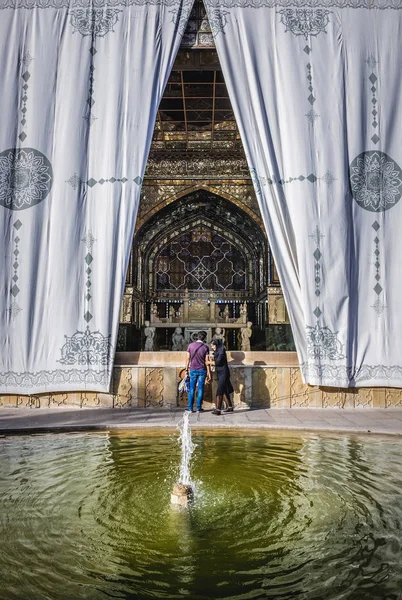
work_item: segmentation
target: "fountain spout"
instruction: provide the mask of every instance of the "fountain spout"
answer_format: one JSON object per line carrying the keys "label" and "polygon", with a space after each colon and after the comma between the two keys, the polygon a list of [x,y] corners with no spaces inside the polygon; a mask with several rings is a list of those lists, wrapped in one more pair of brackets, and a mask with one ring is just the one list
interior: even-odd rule
{"label": "fountain spout", "polygon": [[173,488],[171,495],[171,503],[173,504],[187,507],[191,501],[193,497],[193,490],[191,486],[178,483]]}

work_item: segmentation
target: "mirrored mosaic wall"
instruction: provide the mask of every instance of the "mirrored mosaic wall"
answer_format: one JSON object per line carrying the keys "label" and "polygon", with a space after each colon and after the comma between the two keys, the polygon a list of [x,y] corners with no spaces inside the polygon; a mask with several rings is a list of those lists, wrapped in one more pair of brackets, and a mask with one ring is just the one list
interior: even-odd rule
{"label": "mirrored mosaic wall", "polygon": [[222,297],[252,299],[265,292],[268,283],[269,253],[267,241],[262,229],[251,217],[229,201],[215,194],[200,190],[181,198],[157,211],[138,232],[134,241],[132,267],[132,283],[148,297],[182,298],[185,288],[194,293],[201,292],[218,291]]}
{"label": "mirrored mosaic wall", "polygon": [[202,0],[196,0],[190,15],[182,40],[182,47],[189,48],[206,48],[215,47],[213,36],[210,24],[207,17],[205,8]]}
{"label": "mirrored mosaic wall", "polygon": [[154,264],[155,272],[155,290],[172,289],[182,289],[206,291],[210,290],[219,291],[231,289],[246,290],[246,267],[247,261],[239,249],[211,228],[203,227],[196,227],[190,232],[183,234],[167,244],[159,254]]}

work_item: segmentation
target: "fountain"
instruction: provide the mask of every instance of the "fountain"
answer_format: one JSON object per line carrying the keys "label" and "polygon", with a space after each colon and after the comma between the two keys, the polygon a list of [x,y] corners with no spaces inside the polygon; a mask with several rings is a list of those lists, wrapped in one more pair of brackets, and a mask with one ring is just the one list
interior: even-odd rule
{"label": "fountain", "polygon": [[171,495],[171,503],[176,505],[187,506],[193,497],[193,485],[190,474],[190,465],[191,457],[194,451],[195,447],[192,441],[191,427],[189,420],[190,412],[185,412],[182,419],[179,421],[178,426],[180,433],[178,442],[181,446],[181,460],[179,476],[179,481],[173,488]]}
{"label": "fountain", "polygon": [[[142,429],[4,436],[0,440],[0,530],[1,600],[51,599],[62,600],[129,598],[231,599],[240,598],[295,600],[351,600],[374,599],[401,600],[402,578],[402,445],[399,438],[328,433],[229,429],[224,431],[192,429],[192,441],[196,446],[190,461],[189,426],[182,422],[183,439],[178,446],[179,431]],[[186,507],[169,503],[173,487],[178,481],[192,488],[195,500]]]}

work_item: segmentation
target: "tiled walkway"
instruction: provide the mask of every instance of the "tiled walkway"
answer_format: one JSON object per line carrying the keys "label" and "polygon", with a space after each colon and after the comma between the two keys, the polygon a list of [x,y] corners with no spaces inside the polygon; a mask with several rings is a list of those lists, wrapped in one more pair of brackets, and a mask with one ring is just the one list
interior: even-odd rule
{"label": "tiled walkway", "polygon": [[[402,435],[402,409],[260,409],[258,410],[239,410],[223,416],[215,416],[208,411],[191,415],[191,425],[195,427],[207,428],[231,428],[272,429],[318,431],[334,431]],[[52,409],[26,409],[0,408],[0,434],[24,432],[59,431],[74,431],[96,429],[167,427],[174,428],[183,415],[183,410],[155,409],[73,409],[68,407]]]}

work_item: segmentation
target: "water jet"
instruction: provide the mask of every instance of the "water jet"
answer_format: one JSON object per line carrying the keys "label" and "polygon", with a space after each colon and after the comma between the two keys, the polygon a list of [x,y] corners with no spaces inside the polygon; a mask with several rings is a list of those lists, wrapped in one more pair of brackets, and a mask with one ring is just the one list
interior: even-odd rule
{"label": "water jet", "polygon": [[195,447],[192,441],[191,427],[189,420],[190,413],[185,412],[182,419],[179,421],[178,426],[180,433],[178,441],[181,446],[181,460],[179,476],[179,482],[174,485],[171,495],[171,503],[173,504],[187,507],[193,498],[194,494],[194,487],[191,480],[190,469],[190,465],[191,457],[194,451]]}

